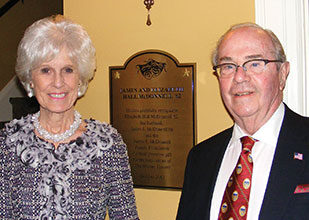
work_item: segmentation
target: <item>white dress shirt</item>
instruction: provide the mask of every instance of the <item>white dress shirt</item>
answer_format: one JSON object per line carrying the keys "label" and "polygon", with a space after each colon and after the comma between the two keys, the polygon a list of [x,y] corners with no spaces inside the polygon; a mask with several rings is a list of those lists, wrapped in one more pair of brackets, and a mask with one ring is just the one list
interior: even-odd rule
{"label": "white dress shirt", "polygon": [[[278,138],[284,115],[284,106],[282,102],[273,115],[252,137],[258,140],[254,145],[252,150],[253,166],[252,182],[249,201],[247,217],[248,220],[256,220],[258,219],[264,196],[275,151]],[[227,183],[235,167],[241,153],[242,149],[240,138],[244,136],[249,136],[241,130],[241,129],[236,123],[233,129],[233,133],[223,158],[219,171],[215,186],[211,203],[210,218],[212,220],[217,220],[219,213],[222,200]]]}

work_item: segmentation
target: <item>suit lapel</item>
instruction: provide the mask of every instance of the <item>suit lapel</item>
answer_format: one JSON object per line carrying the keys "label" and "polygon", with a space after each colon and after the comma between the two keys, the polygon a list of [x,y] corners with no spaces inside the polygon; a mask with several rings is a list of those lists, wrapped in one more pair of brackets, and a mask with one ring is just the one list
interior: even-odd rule
{"label": "suit lapel", "polygon": [[232,129],[230,128],[219,134],[205,141],[194,147],[193,151],[190,152],[187,164],[190,168],[189,169],[190,172],[186,172],[184,190],[189,189],[187,193],[183,193],[180,204],[179,208],[180,212],[178,212],[180,219],[209,219],[211,203],[212,198],[215,184],[218,173],[224,153],[232,134]]}
{"label": "suit lapel", "polygon": [[[214,160],[214,164],[216,164],[215,170],[213,171],[211,171],[215,174],[211,180],[210,186],[211,186],[209,190],[209,198],[211,202],[212,198],[216,182],[219,171],[223,158],[224,155],[230,139],[231,139],[232,132],[232,128],[230,128],[227,132],[225,137],[220,140],[221,142],[222,140],[221,144],[219,141],[217,148],[219,150],[218,155],[218,157],[213,157],[215,161]],[[222,146],[220,149],[218,146]],[[217,162],[220,161],[220,163]]]}
{"label": "suit lapel", "polygon": [[[206,196],[204,197],[205,201],[204,207],[207,207],[206,211],[207,211],[205,219],[209,219],[212,198],[217,178],[221,164],[223,157],[227,147],[232,135],[233,127],[231,127],[225,131],[212,142],[214,142],[216,146],[211,147],[217,152],[212,152],[208,161],[206,159],[204,167],[208,167],[206,172],[204,173],[208,173],[207,179],[206,177],[204,181],[205,183],[209,182],[209,187],[205,190],[207,190]],[[213,169],[209,169],[209,164],[213,164]]]}
{"label": "suit lapel", "polygon": [[302,124],[299,116],[298,116],[286,108],[284,120],[282,126],[278,140],[273,162],[267,186],[261,210],[259,218],[262,219],[282,219],[283,212],[288,208],[288,204],[292,197],[296,186],[304,169],[304,161],[295,159],[293,157],[295,152],[302,153],[303,149],[309,145],[305,142],[306,138],[302,138],[302,134],[303,130],[298,127]]}

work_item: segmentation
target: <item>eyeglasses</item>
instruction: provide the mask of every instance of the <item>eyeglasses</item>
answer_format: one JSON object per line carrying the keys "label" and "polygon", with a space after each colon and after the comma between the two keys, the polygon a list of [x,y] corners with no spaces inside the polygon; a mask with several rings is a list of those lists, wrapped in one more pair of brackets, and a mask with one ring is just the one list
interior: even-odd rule
{"label": "eyeglasses", "polygon": [[[275,62],[282,62],[281,60],[277,60],[257,59],[253,59],[245,62],[241,65],[238,65],[234,63],[224,63],[214,66],[213,65],[213,70],[217,73],[219,77],[229,77],[235,74],[240,66],[241,67],[242,67],[245,72],[248,72],[254,74],[258,74],[264,71],[265,67],[268,63]],[[219,68],[219,72],[218,70]]]}

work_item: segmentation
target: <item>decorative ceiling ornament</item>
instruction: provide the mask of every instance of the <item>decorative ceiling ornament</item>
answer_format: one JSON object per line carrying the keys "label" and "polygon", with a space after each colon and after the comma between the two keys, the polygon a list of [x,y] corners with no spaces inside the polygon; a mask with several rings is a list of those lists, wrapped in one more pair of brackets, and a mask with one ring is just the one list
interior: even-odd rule
{"label": "decorative ceiling ornament", "polygon": [[147,22],[145,23],[149,26],[152,24],[150,18],[150,10],[153,4],[154,4],[154,0],[144,0],[144,5],[145,3],[146,8],[148,11]]}

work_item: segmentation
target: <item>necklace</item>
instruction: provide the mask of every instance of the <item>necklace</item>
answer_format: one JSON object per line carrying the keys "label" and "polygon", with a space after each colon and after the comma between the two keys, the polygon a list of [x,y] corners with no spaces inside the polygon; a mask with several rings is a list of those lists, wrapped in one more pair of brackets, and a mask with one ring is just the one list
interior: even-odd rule
{"label": "necklace", "polygon": [[32,119],[34,126],[38,133],[45,139],[53,141],[55,143],[57,143],[65,140],[72,136],[76,131],[79,127],[81,123],[81,115],[75,109],[74,114],[74,122],[71,124],[69,129],[64,132],[60,134],[52,134],[50,133],[42,127],[38,119],[40,115],[40,111],[36,112],[38,113],[33,114]]}

